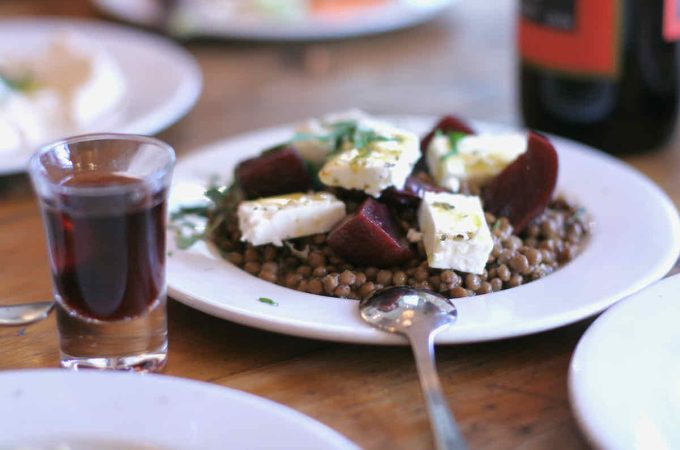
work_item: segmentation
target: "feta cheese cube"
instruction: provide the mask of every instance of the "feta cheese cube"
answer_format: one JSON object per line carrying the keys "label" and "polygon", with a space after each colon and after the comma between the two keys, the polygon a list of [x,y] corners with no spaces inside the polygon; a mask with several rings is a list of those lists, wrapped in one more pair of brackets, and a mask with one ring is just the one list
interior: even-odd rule
{"label": "feta cheese cube", "polygon": [[423,242],[430,267],[444,269],[452,269],[477,274],[482,274],[489,256],[493,248],[493,240],[485,218],[479,197],[447,193],[427,192],[422,200],[418,213],[419,226],[423,236]]}
{"label": "feta cheese cube", "polygon": [[453,134],[438,134],[433,137],[427,150],[426,159],[428,167],[436,182],[441,186],[456,192],[460,189],[460,182],[465,180],[483,184],[493,178],[520,155],[526,151],[527,143],[526,136],[519,134],[474,135],[464,136]]}
{"label": "feta cheese cube", "polygon": [[319,178],[324,185],[360,190],[377,198],[383,190],[393,186],[399,189],[403,188],[406,179],[421,156],[418,137],[413,133],[395,128],[389,125],[375,122],[365,123],[359,123],[360,131],[358,135],[362,138],[360,142],[352,141],[340,152],[329,159],[319,172]]}
{"label": "feta cheese cube", "polygon": [[282,246],[284,240],[327,232],[346,215],[344,203],[340,201],[330,193],[321,192],[308,194],[297,193],[259,199],[251,201],[244,201],[239,204],[238,211],[239,227],[242,235],[241,240],[249,242],[255,246],[271,243],[277,246]]}

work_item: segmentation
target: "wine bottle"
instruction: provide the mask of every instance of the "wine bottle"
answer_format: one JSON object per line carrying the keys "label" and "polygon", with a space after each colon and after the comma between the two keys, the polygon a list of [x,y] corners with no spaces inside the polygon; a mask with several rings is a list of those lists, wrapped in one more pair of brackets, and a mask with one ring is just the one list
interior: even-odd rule
{"label": "wine bottle", "polygon": [[573,138],[614,154],[650,151],[662,146],[673,132],[678,108],[678,57],[676,41],[680,36],[680,0],[521,0],[518,36],[521,105],[524,122],[528,127]]}

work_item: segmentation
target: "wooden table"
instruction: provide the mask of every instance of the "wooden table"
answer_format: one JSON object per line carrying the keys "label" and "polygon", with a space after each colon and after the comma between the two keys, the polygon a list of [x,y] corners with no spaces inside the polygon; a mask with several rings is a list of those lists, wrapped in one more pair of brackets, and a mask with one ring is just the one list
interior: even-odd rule
{"label": "wooden table", "polygon": [[[425,26],[380,36],[329,43],[295,44],[266,44],[235,42],[200,42],[187,44],[204,71],[205,90],[197,106],[180,122],[159,135],[182,154],[235,133],[356,106],[374,113],[457,114],[512,124],[518,123],[513,42],[514,0],[463,1],[448,14]],[[421,398],[412,357],[408,349],[338,344],[301,339],[256,330],[219,320],[172,301],[169,305],[170,354],[166,374],[211,382],[247,391],[286,404],[327,424],[366,449],[419,449],[432,447],[427,416]],[[566,371],[575,346],[591,319],[550,332],[499,342],[438,348],[438,363],[444,389],[471,448],[583,448],[587,446],[574,421],[568,400]],[[49,298],[50,278],[39,210],[25,175],[0,178],[0,304]],[[54,316],[47,320],[24,328],[0,328],[0,369],[57,367],[58,353]],[[666,149],[652,155],[631,157],[627,160],[659,183],[680,204],[680,139],[676,139]],[[37,14],[97,16],[89,3],[73,0],[4,0],[0,5],[0,15]]]}

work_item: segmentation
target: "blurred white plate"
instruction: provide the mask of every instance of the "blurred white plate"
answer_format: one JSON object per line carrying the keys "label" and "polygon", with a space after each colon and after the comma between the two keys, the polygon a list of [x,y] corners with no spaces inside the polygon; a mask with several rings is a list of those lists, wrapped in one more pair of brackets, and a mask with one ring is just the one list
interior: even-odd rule
{"label": "blurred white plate", "polygon": [[[581,254],[571,262],[545,278],[514,288],[490,294],[455,300],[459,314],[457,324],[436,336],[439,343],[465,343],[512,337],[551,329],[577,321],[602,311],[617,301],[659,279],[669,271],[680,254],[680,223],[677,210],[665,193],[646,177],[617,159],[572,141],[553,137],[560,159],[558,190],[585,208],[595,223],[592,235]],[[247,325],[292,335],[346,342],[381,344],[406,344],[403,338],[376,330],[362,322],[357,309],[357,301],[307,294],[266,282],[245,272],[221,258],[212,247],[200,242],[187,250],[178,250],[169,232],[168,284],[171,296],[188,305],[210,314]],[[192,154],[177,164],[170,197],[170,208],[200,202],[208,180],[217,174],[228,184],[238,162],[276,144],[289,140],[293,133],[293,125],[261,130],[228,139]],[[394,117],[392,122],[422,135],[434,125],[436,118],[420,117]],[[479,131],[509,131],[508,127],[477,123]],[[278,307],[259,302],[258,297],[274,299]]]}
{"label": "blurred white plate", "polygon": [[[236,12],[227,14],[230,0],[222,0],[197,2],[185,1],[189,13],[180,13],[169,24],[165,22],[168,10],[164,8],[161,0],[92,0],[101,11],[119,19],[146,26],[159,27],[176,36],[199,36],[256,40],[275,40],[298,41],[335,39],[381,33],[417,25],[435,17],[456,0],[392,0],[378,6],[368,7],[360,12],[353,12],[331,18],[317,17],[310,15],[303,15],[299,17],[275,17],[253,13],[247,14]],[[212,5],[214,9],[191,14],[191,8],[197,8],[197,4]]]}
{"label": "blurred white plate", "polygon": [[612,308],[595,321],[579,342],[570,366],[569,383],[572,405],[579,423],[592,443],[603,449],[680,449],[680,325],[680,274],[658,282]]}
{"label": "blurred white plate", "polygon": [[74,449],[103,448],[107,442],[125,443],[136,449],[146,444],[149,450],[219,450],[227,448],[238,449],[309,449],[359,450],[354,444],[324,425],[283,405],[243,392],[211,384],[167,376],[112,372],[75,372],[54,369],[50,370],[0,372],[0,448],[8,450],[36,448],[35,444],[50,445],[37,448],[54,450],[60,442],[91,443],[86,447],[73,445]]}
{"label": "blurred white plate", "polygon": [[[103,129],[83,130],[89,132],[102,131],[141,134],[155,134],[176,122],[188,112],[198,99],[202,86],[202,77],[200,69],[192,56],[180,46],[167,39],[130,28],[101,22],[65,19],[0,19],[0,55],[4,51],[21,49],[28,53],[43,48],[60,30],[70,30],[100,44],[115,58],[121,69],[128,87],[119,111],[114,112],[116,118]],[[0,175],[24,171],[33,148],[14,152],[2,152],[0,159]],[[55,140],[65,136],[54,136]]]}

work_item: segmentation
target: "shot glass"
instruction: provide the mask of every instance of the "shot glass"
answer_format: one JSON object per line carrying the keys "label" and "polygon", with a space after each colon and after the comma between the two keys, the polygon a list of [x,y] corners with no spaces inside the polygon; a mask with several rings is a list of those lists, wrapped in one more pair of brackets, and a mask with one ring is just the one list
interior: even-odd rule
{"label": "shot glass", "polygon": [[175,160],[174,149],[160,140],[142,136],[117,134],[91,134],[71,138],[50,144],[37,151],[30,160],[29,173],[40,204],[44,222],[55,299],[60,348],[61,366],[74,369],[89,368],[143,371],[158,371],[164,367],[167,355],[166,286],[165,277],[165,235],[167,195]]}

